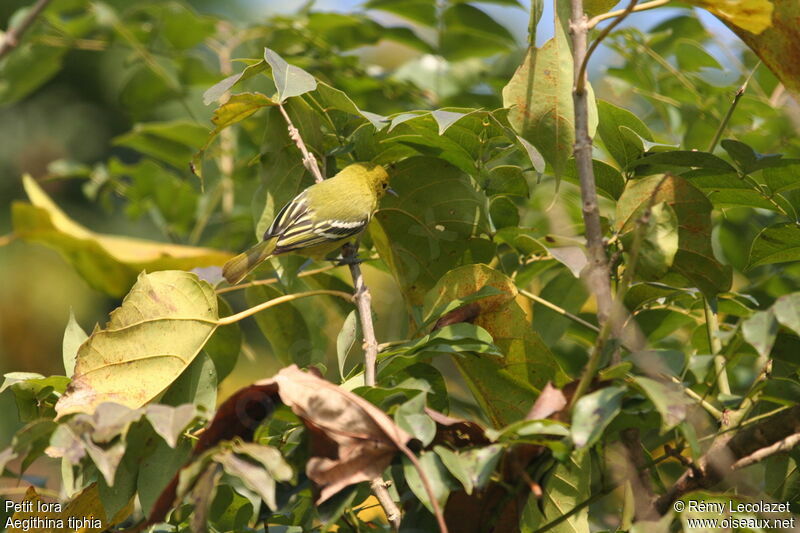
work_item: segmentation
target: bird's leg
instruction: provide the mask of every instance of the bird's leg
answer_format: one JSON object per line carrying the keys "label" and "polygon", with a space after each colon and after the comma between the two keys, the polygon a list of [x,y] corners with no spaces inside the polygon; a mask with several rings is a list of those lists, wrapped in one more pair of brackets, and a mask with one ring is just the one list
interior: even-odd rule
{"label": "bird's leg", "polygon": [[365,260],[358,257],[357,252],[353,255],[350,251],[353,249],[354,245],[350,243],[346,243],[342,248],[342,253],[335,259],[335,263],[337,266],[352,265],[362,264]]}

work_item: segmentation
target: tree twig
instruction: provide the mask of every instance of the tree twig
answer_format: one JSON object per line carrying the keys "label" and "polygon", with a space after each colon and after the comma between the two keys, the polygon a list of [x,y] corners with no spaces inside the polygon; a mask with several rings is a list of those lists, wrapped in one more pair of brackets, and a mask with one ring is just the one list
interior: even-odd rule
{"label": "tree twig", "polygon": [[294,125],[290,117],[284,107],[282,103],[278,103],[278,107],[288,126],[289,136],[295,143],[300,150],[303,156],[302,162],[306,168],[314,177],[316,183],[324,181],[324,177],[321,172],[317,161],[315,157],[307,148],[298,130]]}
{"label": "tree twig", "polygon": [[[574,153],[579,179],[582,203],[582,212],[586,234],[589,264],[587,271],[587,284],[597,300],[599,328],[604,328],[611,317],[613,303],[612,298],[608,260],[603,239],[593,167],[592,154],[592,142],[589,132],[588,109],[588,97],[585,87],[585,64],[587,57],[588,26],[582,0],[571,0],[572,16],[570,23],[573,47],[574,79],[573,91],[575,135]],[[597,369],[603,351],[602,342],[603,336],[599,334],[597,343],[587,365],[573,399],[573,405],[586,389]]]}
{"label": "tree twig", "polygon": [[[800,432],[800,406],[795,406],[765,419],[760,423],[738,428],[737,432],[727,431],[718,434],[709,449],[695,464],[695,468],[690,468],[663,494],[655,502],[656,510],[661,514],[668,512],[672,503],[683,495],[694,490],[711,488],[719,482],[741,461],[740,468],[761,460],[780,451],[788,444],[800,442],[800,437],[796,437]],[[739,412],[731,415],[732,421],[728,426],[732,428],[740,425]]]}
{"label": "tree twig", "polygon": [[49,4],[51,0],[38,0],[33,6],[23,20],[17,25],[8,29],[0,43],[0,60],[19,45],[21,39],[24,34],[34,22],[35,20]]}
{"label": "tree twig", "polygon": [[375,335],[372,317],[371,300],[370,292],[364,281],[357,255],[358,245],[347,244],[343,250],[343,259],[348,263],[354,284],[354,297],[358,309],[363,335],[363,341],[365,365],[364,373],[366,386],[374,387],[376,384],[375,371],[378,349],[378,343]]}
{"label": "tree twig", "polygon": [[795,433],[769,446],[759,449],[751,454],[736,461],[731,467],[733,469],[739,469],[756,463],[772,455],[792,450],[796,446],[800,443],[800,433]]}
{"label": "tree twig", "polygon": [[[254,280],[254,281],[216,289],[216,294],[222,294],[245,289],[256,286],[273,284],[278,283],[279,279],[277,278],[266,278],[268,279]],[[315,269],[304,271],[297,274],[297,278],[302,277],[317,275],[315,274],[323,273],[338,267],[339,265],[332,264]]]}
{"label": "tree twig", "polygon": [[635,517],[637,521],[642,520],[653,520],[656,516],[652,504],[655,499],[655,495],[653,490],[648,462],[644,454],[638,428],[627,428],[620,433],[622,443],[627,451],[629,458],[635,469],[636,476],[630,476],[631,483],[634,483],[635,488],[633,492],[635,504]]}
{"label": "tree twig", "polygon": [[[375,370],[378,348],[378,344],[374,331],[371,304],[371,294],[363,278],[357,257],[358,245],[347,244],[343,248],[343,257],[349,266],[354,287],[354,293],[352,297],[357,307],[364,339],[365,363],[365,385],[370,386],[375,386]],[[401,517],[400,509],[389,494],[382,476],[378,476],[371,481],[371,487],[374,494],[383,508],[387,518],[394,531],[399,529]],[[290,137],[296,144],[303,156],[303,164],[314,177],[317,183],[324,181],[323,175],[313,154],[309,152],[298,130],[294,125],[282,104],[278,104],[280,111],[287,123]],[[433,493],[424,472],[418,467],[420,477],[430,496],[433,500]],[[437,515],[440,525],[444,525],[444,518],[436,505]],[[411,460],[419,467],[419,462],[415,458]],[[404,452],[412,453],[406,448]],[[446,525],[442,532],[446,533]]]}
{"label": "tree twig", "polygon": [[[579,65],[576,72],[576,92],[583,92],[585,89],[586,70],[588,65],[588,61],[603,39],[635,9],[638,0],[631,0],[627,7],[620,12],[613,22],[604,28],[601,32],[593,41],[591,45],[586,51],[586,43],[588,31],[591,27],[586,18],[583,8],[582,1],[572,0],[573,14],[573,19],[571,23],[573,35],[573,43],[577,43],[578,33],[583,33],[582,40],[584,47],[579,51],[576,46],[573,52],[576,66]],[[579,11],[576,11],[576,7],[579,7]],[[579,53],[581,56],[579,62]]]}
{"label": "tree twig", "polygon": [[519,289],[519,293],[533,301],[540,304],[561,315],[586,328],[598,333],[600,332],[600,328],[593,324],[583,319],[561,307],[524,289]]}
{"label": "tree twig", "polygon": [[346,292],[341,291],[322,289],[324,290],[314,290],[300,293],[290,294],[274,298],[236,314],[221,318],[216,321],[217,326],[228,325],[239,321],[271,307],[284,303],[312,296],[321,295],[337,296],[348,301],[353,301],[353,295]]}
{"label": "tree twig", "polygon": [[[626,9],[622,9],[614,11],[601,14],[594,17],[588,21],[589,30],[593,28],[599,23],[605,20],[621,16],[625,13]],[[637,5],[630,12],[638,12],[653,9],[664,5],[670,2],[672,0],[652,0],[652,1]]]}

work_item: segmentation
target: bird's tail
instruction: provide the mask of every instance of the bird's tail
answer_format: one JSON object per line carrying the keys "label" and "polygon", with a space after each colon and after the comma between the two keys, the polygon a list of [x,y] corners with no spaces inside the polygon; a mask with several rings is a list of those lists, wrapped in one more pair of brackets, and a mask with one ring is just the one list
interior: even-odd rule
{"label": "bird's tail", "polygon": [[257,266],[269,257],[275,249],[275,239],[269,239],[256,245],[245,252],[238,255],[226,262],[222,272],[225,279],[232,285],[239,283],[245,277]]}

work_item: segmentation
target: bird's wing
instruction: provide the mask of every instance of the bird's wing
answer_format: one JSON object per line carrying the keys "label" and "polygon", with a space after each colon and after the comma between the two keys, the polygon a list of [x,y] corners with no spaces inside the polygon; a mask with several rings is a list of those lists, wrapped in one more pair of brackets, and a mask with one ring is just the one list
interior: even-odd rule
{"label": "bird's wing", "polygon": [[264,240],[277,237],[275,253],[283,253],[311,247],[328,242],[346,239],[359,233],[365,228],[369,221],[369,216],[362,220],[346,221],[333,219],[315,220],[314,211],[309,204],[305,190],[282,209],[264,235]]}

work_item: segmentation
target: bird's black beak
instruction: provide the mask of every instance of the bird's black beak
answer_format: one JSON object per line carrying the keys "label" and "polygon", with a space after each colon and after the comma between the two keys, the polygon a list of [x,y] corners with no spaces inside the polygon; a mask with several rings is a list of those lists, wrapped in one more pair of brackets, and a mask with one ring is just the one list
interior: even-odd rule
{"label": "bird's black beak", "polygon": [[390,187],[386,189],[386,192],[396,197],[399,197],[399,195],[395,190]]}

